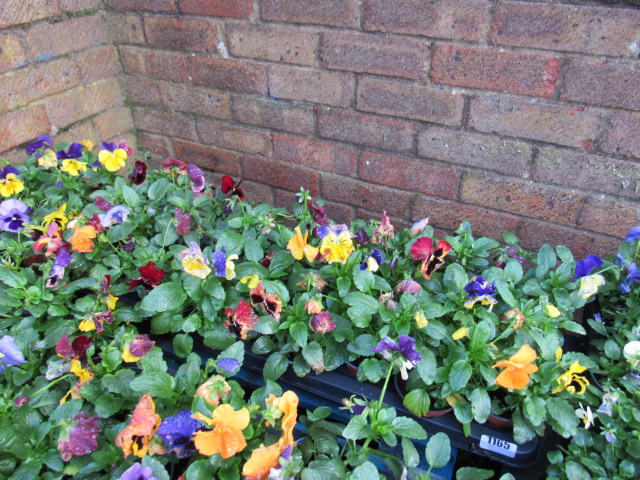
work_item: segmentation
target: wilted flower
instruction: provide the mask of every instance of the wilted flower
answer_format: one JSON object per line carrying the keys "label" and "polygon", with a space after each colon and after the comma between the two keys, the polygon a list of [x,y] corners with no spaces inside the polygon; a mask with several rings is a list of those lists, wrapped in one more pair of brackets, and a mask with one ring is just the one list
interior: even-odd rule
{"label": "wilted flower", "polygon": [[0,340],[0,372],[4,372],[5,367],[10,367],[26,363],[26,361],[22,353],[16,344],[14,338],[9,335],[4,335]]}
{"label": "wilted flower", "polygon": [[592,411],[588,405],[585,409],[580,402],[580,408],[575,411],[577,417],[581,419],[585,423],[584,428],[589,429],[591,425],[592,425],[594,421],[594,417]]}
{"label": "wilted flower", "polygon": [[427,326],[429,322],[424,313],[421,309],[419,311],[415,313],[415,320],[418,327],[419,328],[423,328]]}
{"label": "wilted flower", "polygon": [[230,385],[226,382],[225,378],[219,375],[215,375],[208,380],[197,389],[195,396],[200,396],[209,406],[217,407],[226,397],[231,390]]}
{"label": "wilted flower", "polygon": [[182,175],[187,173],[187,163],[175,159],[169,156],[165,161],[161,163],[161,167],[164,171],[168,173],[172,173],[174,168],[176,169],[178,174]]}
{"label": "wilted flower", "polygon": [[[56,154],[57,158],[63,160],[76,160],[81,158],[85,155],[83,151],[83,145],[77,142],[72,142],[68,148],[67,151],[63,150],[57,151]],[[85,161],[80,163],[85,163]]]}
{"label": "wilted flower", "polygon": [[52,269],[46,283],[46,288],[52,288],[58,285],[59,280],[64,277],[66,267],[70,264],[71,260],[71,256],[66,246],[62,246],[57,252]]}
{"label": "wilted flower", "polygon": [[195,446],[192,440],[194,433],[202,428],[202,424],[192,416],[190,408],[179,412],[178,414],[165,418],[160,425],[157,432],[167,446],[169,453],[174,452],[178,458],[187,458],[196,452]]}
{"label": "wilted flower", "polygon": [[568,371],[561,375],[557,379],[558,387],[551,393],[558,393],[566,389],[571,393],[576,393],[576,388],[571,384],[575,382],[579,385],[580,389],[577,393],[580,394],[584,394],[589,383],[585,377],[577,374],[582,373],[587,369],[584,366],[580,365],[579,361],[575,361],[571,365]]}
{"label": "wilted flower", "polygon": [[148,335],[144,334],[139,334],[129,344],[124,347],[121,356],[123,361],[128,362],[137,362],[155,346],[155,342],[149,339]]}
{"label": "wilted flower", "polygon": [[597,412],[606,414],[612,417],[613,413],[613,407],[619,400],[617,396],[610,393],[605,393],[602,399],[602,403],[598,409]]}
{"label": "wilted flower", "polygon": [[282,302],[276,294],[267,293],[264,289],[262,282],[260,282],[256,288],[250,290],[249,294],[252,306],[259,306],[266,313],[271,316],[276,320],[279,321],[282,308]]}
{"label": "wilted flower", "polygon": [[290,240],[287,245],[287,248],[296,260],[300,260],[305,256],[308,262],[313,262],[318,254],[318,248],[312,246],[307,243],[307,240],[309,232],[306,230],[303,237],[299,226],[295,226],[295,235]]}
{"label": "wilted flower", "polygon": [[255,288],[259,283],[260,279],[259,275],[255,274],[251,275],[249,275],[241,278],[239,283],[246,284],[251,290],[251,288]]}
{"label": "wilted flower", "polygon": [[98,425],[99,417],[89,417],[86,412],[80,412],[74,416],[71,425],[63,429],[57,446],[63,461],[69,461],[72,456],[82,456],[96,451],[98,447],[96,436],[102,431]]}
{"label": "wilted flower", "polygon": [[0,203],[0,229],[11,232],[16,233],[27,225],[30,220],[27,214],[30,210],[24,202],[16,199],[8,199]]}
{"label": "wilted flower", "polygon": [[593,275],[588,275],[580,278],[580,287],[578,293],[584,298],[588,298],[596,294],[598,291],[599,286],[605,285],[605,281],[603,276],[598,274]]}
{"label": "wilted flower", "polygon": [[396,286],[396,291],[400,293],[410,293],[414,294],[419,292],[421,288],[420,284],[412,279],[405,279]]}
{"label": "wilted flower", "polygon": [[492,368],[505,368],[498,375],[495,380],[496,384],[508,389],[513,389],[520,390],[525,388],[530,381],[529,374],[534,373],[538,371],[538,367],[532,363],[537,359],[537,353],[527,343],[521,347],[517,353],[509,358],[509,360],[504,360],[496,363]]}
{"label": "wilted flower", "polygon": [[634,369],[640,362],[640,341],[630,341],[624,346],[623,351],[623,355]]}
{"label": "wilted flower", "polygon": [[365,246],[369,244],[370,239],[368,235],[364,229],[360,229],[356,232],[355,237],[355,241],[357,245],[361,246]]}
{"label": "wilted flower", "polygon": [[119,144],[118,143],[118,148],[122,149],[126,152],[128,156],[131,156],[133,152],[131,148],[127,143],[125,140],[121,140]]}
{"label": "wilted flower", "polygon": [[395,236],[394,228],[390,221],[386,211],[384,211],[382,217],[380,225],[374,230],[373,235],[372,242],[377,244],[386,242],[386,238],[394,238]]}
{"label": "wilted flower", "polygon": [[52,147],[53,145],[52,139],[47,135],[39,135],[36,140],[29,143],[26,149],[26,154],[31,155],[41,148],[45,146]]}
{"label": "wilted flower", "polygon": [[523,313],[517,308],[513,308],[504,313],[502,319],[504,322],[511,323],[511,327],[515,330],[520,329],[523,325],[526,319]]}
{"label": "wilted flower", "polygon": [[411,229],[410,227],[410,232],[412,235],[416,235],[420,234],[424,232],[429,223],[430,219],[429,217],[426,217],[412,224]]}
{"label": "wilted flower", "polygon": [[247,332],[255,330],[258,323],[258,317],[254,312],[250,305],[243,299],[241,299],[236,309],[228,308],[224,311],[227,319],[223,325],[242,340],[247,340]]}
{"label": "wilted flower", "polygon": [[193,164],[187,164],[187,172],[192,182],[192,191],[196,192],[200,192],[204,189],[205,185],[205,181],[204,172],[197,166]]}
{"label": "wilted flower", "polygon": [[150,394],[147,393],[141,397],[133,412],[129,425],[119,433],[115,440],[116,445],[122,448],[125,459],[132,453],[142,459],[147,453],[152,439],[160,425],[161,419],[159,415],[155,413],[155,404]]}
{"label": "wilted flower", "polygon": [[52,149],[47,149],[41,154],[37,154],[38,160],[38,165],[46,169],[50,168],[57,167],[58,163],[58,159],[55,153]]}
{"label": "wilted flower", "polygon": [[547,303],[546,305],[545,303],[544,310],[543,308],[545,314],[552,318],[556,318],[562,315],[562,313],[552,304]]}
{"label": "wilted flower", "polygon": [[322,312],[323,308],[324,308],[321,303],[316,300],[308,300],[305,304],[305,308],[310,315],[315,314]]}
{"label": "wilted flower", "polygon": [[327,333],[335,329],[336,327],[335,323],[332,321],[330,312],[323,312],[315,315],[310,321],[310,326],[313,331],[317,333]]}
{"label": "wilted flower", "polygon": [[226,373],[233,373],[239,369],[241,365],[239,361],[234,358],[222,358],[215,363],[219,368],[221,370]]}
{"label": "wilted flower", "polygon": [[460,340],[463,338],[468,336],[469,330],[467,327],[461,327],[452,334],[452,339],[455,340]]}
{"label": "wilted flower", "polygon": [[141,161],[136,161],[134,168],[129,176],[131,182],[136,185],[140,185],[145,182],[147,171],[147,167],[145,163]]}

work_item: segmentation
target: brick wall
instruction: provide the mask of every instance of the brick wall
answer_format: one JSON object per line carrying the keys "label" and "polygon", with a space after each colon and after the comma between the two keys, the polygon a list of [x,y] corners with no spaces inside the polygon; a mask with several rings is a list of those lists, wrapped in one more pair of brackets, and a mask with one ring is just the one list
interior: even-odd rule
{"label": "brick wall", "polygon": [[125,107],[122,89],[117,78],[122,71],[117,49],[113,46],[110,22],[101,0],[3,0],[0,10],[0,157],[19,162],[24,158],[24,144],[42,134],[49,134],[56,141],[91,139],[93,142],[126,139],[133,144],[133,119],[129,108]]}

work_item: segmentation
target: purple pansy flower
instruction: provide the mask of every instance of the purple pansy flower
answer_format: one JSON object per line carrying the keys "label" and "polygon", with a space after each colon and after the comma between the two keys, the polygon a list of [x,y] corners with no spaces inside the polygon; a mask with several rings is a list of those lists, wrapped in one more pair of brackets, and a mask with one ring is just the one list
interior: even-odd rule
{"label": "purple pansy flower", "polygon": [[383,260],[382,254],[378,249],[374,248],[369,255],[366,256],[360,266],[360,270],[367,270],[374,272],[378,270],[379,266],[385,263],[384,258]]}
{"label": "purple pansy flower", "polygon": [[464,288],[468,298],[465,304],[465,308],[473,308],[476,302],[480,302],[484,305],[488,305],[490,306],[488,310],[491,311],[494,305],[499,302],[494,297],[497,293],[497,291],[494,283],[490,283],[481,276],[474,276]]}
{"label": "purple pansy flower", "polygon": [[84,156],[83,147],[80,143],[74,142],[69,147],[67,151],[61,150],[56,153],[56,157],[61,160],[68,159],[78,159]]}
{"label": "purple pansy flower", "polygon": [[159,480],[154,476],[152,468],[148,466],[143,466],[139,463],[134,463],[131,467],[124,472],[117,480]]}
{"label": "purple pansy flower", "polygon": [[15,340],[12,336],[6,335],[0,339],[0,372],[4,371],[5,367],[10,367],[26,363],[25,359],[15,342]]}
{"label": "purple pansy flower", "polygon": [[21,171],[11,165],[7,164],[1,169],[0,170],[0,179],[6,179],[6,178],[9,174],[20,175]]}
{"label": "purple pansy flower", "polygon": [[101,145],[101,150],[108,150],[108,151],[113,153],[118,147],[118,145],[114,142],[102,142]]}
{"label": "purple pansy flower", "polygon": [[631,285],[637,282],[640,282],[640,269],[637,268],[636,263],[632,263],[628,265],[628,273],[624,280],[619,286],[620,290],[624,293],[630,293],[631,289]]}
{"label": "purple pansy flower", "polygon": [[631,243],[636,240],[640,238],[640,226],[636,226],[632,228],[631,228],[629,232],[625,237],[626,244],[627,243]]}
{"label": "purple pansy flower", "polygon": [[57,446],[64,461],[70,460],[72,456],[82,456],[96,451],[98,447],[96,436],[102,431],[97,424],[100,417],[89,417],[86,412],[80,412],[73,417],[73,422],[72,426],[62,433],[61,438]]}
{"label": "purple pansy flower", "polygon": [[37,150],[41,148],[46,145],[50,148],[53,144],[52,139],[47,135],[39,135],[37,139],[29,144],[26,149],[26,153],[31,156]]}
{"label": "purple pansy flower", "polygon": [[216,276],[222,277],[226,277],[226,247],[223,246],[221,251],[215,251],[212,255],[212,266],[215,272]]}
{"label": "purple pansy flower", "polygon": [[123,223],[126,219],[131,209],[120,205],[118,205],[111,208],[104,214],[98,215],[100,219],[100,223],[102,227],[106,228],[110,227],[115,224],[119,224]]}
{"label": "purple pansy flower", "polygon": [[[382,353],[383,357],[389,360],[395,360],[400,369],[401,379],[408,380],[408,370],[413,368],[422,360],[422,356],[415,348],[415,339],[405,334],[398,336],[398,344],[389,337],[384,338],[370,351]],[[398,351],[404,359],[400,358],[393,359],[391,351]]]}
{"label": "purple pansy flower", "polygon": [[192,216],[190,213],[186,213],[178,206],[175,211],[175,218],[177,222],[176,231],[179,235],[185,236],[189,234],[192,222]]}
{"label": "purple pansy flower", "polygon": [[576,280],[580,278],[584,277],[590,274],[592,270],[600,266],[604,263],[597,255],[588,255],[585,259],[580,261],[576,262],[576,267],[575,274],[572,278],[572,280]]}
{"label": "purple pansy flower", "polygon": [[187,172],[189,176],[193,183],[192,188],[193,192],[200,192],[204,189],[205,183],[204,172],[200,168],[193,164],[187,164]]}
{"label": "purple pansy flower", "polygon": [[59,281],[64,275],[66,267],[70,264],[71,260],[71,256],[66,246],[62,246],[58,251],[49,277],[46,283],[46,288],[51,288],[57,286]]}
{"label": "purple pansy flower", "polygon": [[233,358],[221,358],[217,363],[218,367],[222,370],[227,373],[232,373],[236,371],[240,366],[240,362]]}
{"label": "purple pansy flower", "polygon": [[356,232],[355,237],[355,242],[360,246],[365,246],[369,244],[370,239],[368,235],[364,229],[360,229]]}
{"label": "purple pansy flower", "polygon": [[202,424],[192,416],[191,409],[181,411],[176,415],[165,418],[162,422],[157,431],[158,434],[167,445],[169,452],[175,452],[178,458],[186,458],[193,454],[196,450],[192,440],[194,433],[202,428]]}
{"label": "purple pansy flower", "polygon": [[293,447],[291,445],[287,445],[281,453],[279,458],[277,467],[272,467],[269,472],[268,480],[294,480],[294,477],[290,476],[285,478],[285,473],[282,460],[286,461],[285,465],[290,461]]}
{"label": "purple pansy flower", "polygon": [[322,312],[313,316],[310,322],[310,326],[313,331],[317,333],[327,333],[335,329],[336,325],[331,318],[330,312]]}
{"label": "purple pansy flower", "polygon": [[9,231],[15,233],[26,226],[30,221],[27,214],[30,210],[24,202],[16,199],[8,199],[0,203],[0,230]]}
{"label": "purple pansy flower", "polygon": [[97,195],[94,199],[94,205],[101,210],[106,211],[107,211],[111,209],[116,206],[115,205],[102,197],[98,196]]}

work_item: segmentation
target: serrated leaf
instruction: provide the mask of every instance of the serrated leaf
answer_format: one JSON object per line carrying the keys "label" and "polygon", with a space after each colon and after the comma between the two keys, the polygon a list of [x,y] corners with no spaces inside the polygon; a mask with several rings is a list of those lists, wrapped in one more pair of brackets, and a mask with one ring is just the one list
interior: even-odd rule
{"label": "serrated leaf", "polygon": [[357,415],[352,417],[347,425],[343,431],[342,435],[349,440],[357,440],[365,438],[371,433],[372,429],[371,425],[368,424],[367,419],[361,415]]}
{"label": "serrated leaf", "polygon": [[462,467],[456,471],[456,480],[486,480],[492,478],[495,473],[491,470],[484,469],[472,467]]}
{"label": "serrated leaf", "polygon": [[267,359],[264,366],[263,372],[263,376],[265,380],[271,380],[275,381],[285,372],[288,366],[288,361],[286,356],[278,352],[273,352]]}
{"label": "serrated leaf", "polygon": [[396,417],[392,423],[394,432],[398,435],[405,437],[416,439],[424,439],[428,437],[423,427],[417,422],[413,419],[406,417]]}
{"label": "serrated leaf", "polygon": [[175,381],[172,376],[165,372],[152,371],[154,372],[146,372],[138,376],[131,381],[130,386],[133,390],[143,394],[150,393],[153,397],[166,398],[172,398],[175,394],[174,390],[175,386]]}
{"label": "serrated leaf", "polygon": [[457,360],[452,366],[449,372],[448,380],[451,388],[454,392],[462,390],[467,384],[472,374],[472,368],[468,361],[464,360]]}
{"label": "serrated leaf", "polygon": [[430,398],[429,394],[425,391],[421,389],[414,389],[407,393],[403,400],[403,405],[412,413],[417,416],[426,416],[429,411],[430,405]]}
{"label": "serrated leaf", "polygon": [[170,310],[178,310],[182,305],[186,299],[187,295],[181,284],[173,282],[164,283],[155,288],[145,297],[141,303],[141,308],[147,312],[154,313],[164,312]]}
{"label": "serrated leaf", "polygon": [[15,271],[5,267],[0,267],[0,281],[12,288],[22,288],[26,286],[28,281],[25,275],[24,276],[21,272]]}

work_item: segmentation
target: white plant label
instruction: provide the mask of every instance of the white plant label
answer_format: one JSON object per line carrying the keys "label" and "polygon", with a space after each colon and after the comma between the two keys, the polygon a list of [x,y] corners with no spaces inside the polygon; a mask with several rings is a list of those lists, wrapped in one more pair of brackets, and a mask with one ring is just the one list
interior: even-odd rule
{"label": "white plant label", "polygon": [[496,453],[512,458],[514,458],[516,454],[517,450],[517,445],[504,440],[486,435],[482,435],[480,442],[480,448]]}

